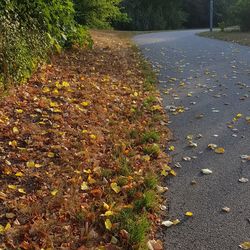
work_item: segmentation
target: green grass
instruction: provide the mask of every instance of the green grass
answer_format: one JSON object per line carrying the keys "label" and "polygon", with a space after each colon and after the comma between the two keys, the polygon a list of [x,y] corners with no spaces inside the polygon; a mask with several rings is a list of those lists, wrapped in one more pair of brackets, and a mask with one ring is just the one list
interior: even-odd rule
{"label": "green grass", "polygon": [[145,208],[147,210],[154,209],[156,207],[157,201],[157,195],[155,191],[153,190],[149,190],[145,192],[142,197],[134,201],[134,207],[135,211],[139,212],[143,209]]}
{"label": "green grass", "polygon": [[154,144],[146,146],[143,149],[144,154],[148,155],[154,158],[157,158],[161,151],[161,150],[158,144]]}
{"label": "green grass", "polygon": [[[139,247],[135,249],[144,249],[141,247],[146,246],[146,237],[150,229],[150,224],[145,214],[136,214],[131,210],[133,209],[123,209],[119,214],[116,219],[121,225],[121,228],[125,229],[129,234],[129,242],[134,245],[135,244],[139,245],[137,246]],[[146,249],[148,248],[143,248]]]}
{"label": "green grass", "polygon": [[219,31],[215,31],[213,32],[205,32],[199,33],[199,36],[215,39],[236,43],[243,45],[250,46],[250,32],[231,31],[227,31],[223,32]]}
{"label": "green grass", "polygon": [[141,141],[142,144],[149,143],[154,143],[159,142],[160,138],[160,136],[158,132],[156,131],[147,131],[149,132],[145,132],[142,136]]}
{"label": "green grass", "polygon": [[120,169],[119,170],[119,174],[121,174],[123,176],[129,176],[131,174],[132,170],[132,169],[128,160],[126,157],[121,157],[119,160]]}
{"label": "green grass", "polygon": [[155,189],[158,183],[158,178],[156,174],[152,173],[148,173],[145,177],[144,179],[144,183],[147,189]]}

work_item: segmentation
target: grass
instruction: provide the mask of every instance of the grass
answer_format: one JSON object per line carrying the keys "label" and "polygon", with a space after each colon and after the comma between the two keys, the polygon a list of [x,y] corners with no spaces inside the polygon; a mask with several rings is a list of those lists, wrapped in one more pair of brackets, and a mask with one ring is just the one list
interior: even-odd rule
{"label": "grass", "polygon": [[145,208],[147,210],[154,209],[156,207],[157,199],[157,195],[155,191],[153,190],[149,190],[145,192],[144,192],[141,198],[138,199],[134,201],[134,207],[135,211],[139,212],[143,210]]}
{"label": "grass", "polygon": [[142,213],[143,214],[135,214],[133,210],[131,209],[123,209],[119,214],[116,219],[121,225],[121,228],[124,228],[129,234],[129,242],[132,244],[136,243],[137,245],[138,243],[137,249],[143,249],[143,247],[146,247],[146,236],[150,229],[150,223],[147,218],[146,214]]}
{"label": "grass", "polygon": [[216,31],[212,32],[203,32],[199,34],[199,36],[206,37],[214,39],[217,39],[230,42],[237,43],[243,45],[250,46],[250,32],[231,31],[227,31],[223,32],[219,31]]}
{"label": "grass", "polygon": [[142,136],[141,141],[142,144],[149,143],[154,143],[159,142],[160,138],[160,136],[158,132],[156,131],[147,131],[149,132],[145,132]]}
{"label": "grass", "polygon": [[154,158],[157,158],[161,151],[160,147],[158,146],[160,145],[153,143],[155,144],[149,145],[144,147],[143,150],[144,154],[148,155]]}
{"label": "grass", "polygon": [[146,188],[151,189],[155,189],[158,183],[158,178],[156,174],[151,172],[152,173],[149,173],[145,176],[144,183],[146,187]]}

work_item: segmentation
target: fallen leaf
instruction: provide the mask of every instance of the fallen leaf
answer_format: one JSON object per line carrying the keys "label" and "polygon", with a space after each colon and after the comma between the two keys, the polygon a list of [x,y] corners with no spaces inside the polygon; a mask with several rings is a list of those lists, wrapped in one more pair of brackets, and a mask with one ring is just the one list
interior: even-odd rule
{"label": "fallen leaf", "polygon": [[168,191],[168,187],[163,187],[158,185],[156,186],[158,193],[163,193],[167,191]]}
{"label": "fallen leaf", "polygon": [[247,183],[249,180],[246,178],[243,177],[239,179],[239,182],[243,183]]}
{"label": "fallen leaf", "polygon": [[185,215],[189,217],[192,217],[193,215],[193,213],[189,211],[190,212],[186,212]]}
{"label": "fallen leaf", "polygon": [[244,250],[250,249],[250,242],[245,242],[241,244],[238,246],[242,249],[246,249]]}
{"label": "fallen leaf", "polygon": [[162,224],[163,226],[167,227],[171,227],[174,223],[172,221],[168,220],[167,221],[163,221]]}
{"label": "fallen leaf", "polygon": [[18,188],[18,192],[24,194],[26,194],[26,191],[22,188]]}
{"label": "fallen leaf", "polygon": [[54,196],[56,196],[58,192],[57,188],[56,190],[55,188],[52,192],[51,190],[51,195]]}
{"label": "fallen leaf", "polygon": [[214,153],[220,154],[224,154],[225,153],[225,149],[221,147],[216,148],[214,151],[216,152]]}
{"label": "fallen leaf", "polygon": [[213,173],[210,169],[202,169],[201,172],[206,175],[209,175]]}
{"label": "fallen leaf", "polygon": [[112,221],[111,223],[110,219],[106,219],[105,222],[105,228],[110,231],[112,227]]}
{"label": "fallen leaf", "polygon": [[231,209],[227,207],[223,207],[222,210],[224,212],[229,213]]}
{"label": "fallen leaf", "polygon": [[81,185],[81,190],[85,191],[89,189],[88,184],[87,182],[83,182]]}
{"label": "fallen leaf", "polygon": [[121,187],[116,184],[118,183],[111,183],[111,185],[110,185],[112,189],[115,193],[119,193],[121,191]]}

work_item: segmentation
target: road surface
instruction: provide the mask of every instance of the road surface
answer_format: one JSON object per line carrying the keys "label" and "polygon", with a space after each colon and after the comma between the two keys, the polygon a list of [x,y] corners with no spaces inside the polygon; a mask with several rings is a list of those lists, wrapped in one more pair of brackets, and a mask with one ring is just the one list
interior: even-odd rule
{"label": "road surface", "polygon": [[[176,164],[180,167],[177,171],[177,177],[166,180],[170,190],[167,195],[168,205],[167,219],[182,219],[179,225],[163,229],[163,237],[166,250],[237,250],[242,242],[250,241],[250,162],[240,158],[250,154],[250,48],[231,43],[196,36],[197,30],[185,31],[163,32],[140,35],[134,38],[145,56],[151,61],[153,66],[159,73],[159,87],[161,91],[164,105],[170,118],[169,126],[173,133],[173,141],[168,145],[175,145],[175,150],[169,154],[173,157],[172,167]],[[225,154],[218,154],[213,150],[208,148],[208,144],[214,144],[225,149]],[[188,211],[193,212],[193,217],[186,220],[184,214]],[[201,169],[208,169],[212,171],[211,175],[201,174]],[[230,212],[222,212],[223,207],[230,207]],[[192,161],[185,161],[182,157],[190,157]],[[239,179],[245,180],[249,178],[249,182],[241,183]]]}

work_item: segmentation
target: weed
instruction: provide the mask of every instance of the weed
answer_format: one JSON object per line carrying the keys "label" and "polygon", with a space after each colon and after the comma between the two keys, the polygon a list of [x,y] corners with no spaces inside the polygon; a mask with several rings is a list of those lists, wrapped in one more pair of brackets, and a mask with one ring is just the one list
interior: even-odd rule
{"label": "weed", "polygon": [[120,167],[119,174],[120,174],[124,176],[129,176],[131,174],[132,170],[132,169],[128,160],[126,157],[121,157],[119,161],[120,165]]}
{"label": "weed", "polygon": [[113,171],[110,169],[106,168],[102,168],[101,170],[101,174],[104,178],[108,179],[112,177],[113,175]]}
{"label": "weed", "polygon": [[150,228],[150,224],[145,214],[136,215],[133,211],[132,209],[125,209],[123,210],[122,210],[117,219],[121,224],[121,228],[122,228],[128,231],[129,235],[129,242],[134,245],[135,244],[143,244],[143,243]]}
{"label": "weed", "polygon": [[135,211],[139,212],[140,211],[144,208],[148,210],[152,209],[156,206],[157,196],[155,192],[156,191],[150,190],[144,193],[142,197],[134,202],[134,207]]}
{"label": "weed", "polygon": [[139,130],[135,129],[132,129],[129,133],[129,137],[132,139],[137,139],[139,136],[139,132],[140,134]]}
{"label": "weed", "polygon": [[143,106],[147,108],[154,104],[157,100],[155,96],[150,96],[146,98],[143,103]]}
{"label": "weed", "polygon": [[160,139],[159,133],[155,131],[148,131],[150,132],[146,132],[142,135],[141,142],[142,144],[149,143],[155,143],[159,141]]}
{"label": "weed", "polygon": [[158,183],[158,179],[156,174],[152,173],[148,173],[145,178],[144,181],[144,185],[145,183],[146,188],[151,189],[155,189]]}
{"label": "weed", "polygon": [[147,146],[146,145],[143,149],[144,154],[149,155],[154,158],[157,158],[159,155],[161,151],[160,147],[159,146],[159,145],[154,143],[154,144]]}
{"label": "weed", "polygon": [[128,178],[124,176],[119,176],[117,180],[118,187],[119,186],[124,186],[128,184]]}

